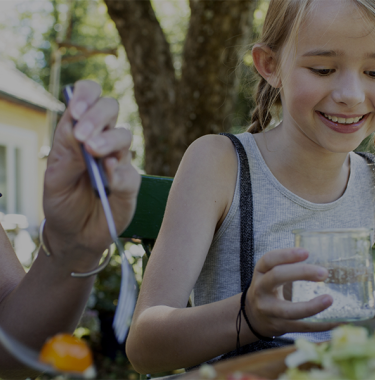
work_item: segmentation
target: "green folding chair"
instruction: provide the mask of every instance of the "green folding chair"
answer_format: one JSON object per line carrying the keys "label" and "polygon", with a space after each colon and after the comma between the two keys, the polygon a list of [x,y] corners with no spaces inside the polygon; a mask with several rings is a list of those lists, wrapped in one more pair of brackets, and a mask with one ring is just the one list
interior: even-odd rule
{"label": "green folding chair", "polygon": [[143,274],[145,269],[153,247],[161,226],[168,196],[174,178],[146,175],[142,175],[142,180],[137,201],[136,211],[131,223],[125,231],[120,236],[124,238],[130,238],[139,240],[147,254],[143,256]]}

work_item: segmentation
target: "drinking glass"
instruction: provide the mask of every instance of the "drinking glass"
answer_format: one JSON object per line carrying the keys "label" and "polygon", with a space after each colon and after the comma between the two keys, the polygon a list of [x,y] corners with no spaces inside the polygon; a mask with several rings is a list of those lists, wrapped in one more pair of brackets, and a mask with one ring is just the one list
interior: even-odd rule
{"label": "drinking glass", "polygon": [[298,281],[292,282],[292,302],[305,302],[324,294],[332,295],[333,304],[323,311],[303,320],[319,322],[328,321],[334,322],[347,321],[358,321],[373,318],[375,314],[374,281],[374,267],[371,248],[371,238],[372,230],[364,228],[356,229],[301,230],[294,230],[295,239],[295,246],[305,248],[309,253],[309,258],[304,262],[324,267],[328,270],[329,276],[324,282]]}

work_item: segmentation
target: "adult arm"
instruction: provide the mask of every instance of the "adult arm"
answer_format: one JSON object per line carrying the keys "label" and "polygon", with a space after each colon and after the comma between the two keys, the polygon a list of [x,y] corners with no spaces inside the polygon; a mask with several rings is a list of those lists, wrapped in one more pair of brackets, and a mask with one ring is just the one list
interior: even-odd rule
{"label": "adult arm", "polygon": [[[72,332],[80,317],[94,281],[94,277],[80,278],[71,277],[71,272],[88,272],[97,266],[104,251],[111,242],[105,218],[100,201],[93,193],[80,148],[79,143],[83,142],[90,153],[97,157],[103,157],[111,191],[109,199],[118,233],[129,224],[135,209],[136,198],[140,183],[140,176],[130,163],[130,151],[131,133],[123,128],[115,128],[119,106],[115,100],[100,97],[101,91],[100,86],[92,82],[82,81],[76,84],[73,97],[55,132],[54,141],[48,160],[45,178],[43,203],[46,220],[44,239],[51,254],[48,258],[42,248],[29,272],[25,274],[14,253],[4,231],[0,229],[0,324],[3,329],[27,345],[39,350],[47,338],[59,332]],[[22,367],[0,346],[0,377],[11,378],[24,378],[30,376],[31,371]],[[73,118],[79,121],[74,129],[72,123]]]}

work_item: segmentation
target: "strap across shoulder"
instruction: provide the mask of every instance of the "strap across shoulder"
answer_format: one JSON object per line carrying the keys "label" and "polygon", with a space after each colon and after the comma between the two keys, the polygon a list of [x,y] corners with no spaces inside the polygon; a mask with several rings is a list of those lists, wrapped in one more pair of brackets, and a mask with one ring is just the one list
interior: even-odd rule
{"label": "strap across shoulder", "polygon": [[375,155],[371,153],[365,152],[354,152],[357,154],[362,157],[366,159],[369,164],[371,164],[375,165]]}
{"label": "strap across shoulder", "polygon": [[[253,218],[253,202],[251,181],[248,157],[242,144],[236,136],[228,133],[220,133],[229,138],[232,142],[238,154],[240,169],[240,256],[241,292],[243,292],[251,283],[255,266],[254,253],[254,241]],[[236,356],[265,349],[279,347],[293,343],[276,339],[271,342],[260,340],[248,345],[243,346],[238,350],[231,351],[223,355],[220,360],[227,359]]]}
{"label": "strap across shoulder", "polygon": [[239,156],[240,172],[240,224],[241,228],[240,235],[240,262],[241,284],[241,291],[245,290],[247,284],[251,282],[254,269],[254,243],[253,220],[253,206],[251,180],[248,158],[245,150],[239,139],[234,135],[227,133],[220,134],[228,137],[232,142]]}

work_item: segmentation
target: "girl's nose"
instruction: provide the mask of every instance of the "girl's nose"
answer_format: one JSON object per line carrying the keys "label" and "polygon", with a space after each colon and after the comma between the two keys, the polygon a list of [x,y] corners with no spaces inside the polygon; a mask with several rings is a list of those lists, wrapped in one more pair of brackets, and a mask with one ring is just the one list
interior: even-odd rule
{"label": "girl's nose", "polygon": [[335,102],[345,105],[349,108],[353,108],[359,104],[363,103],[365,100],[365,92],[362,84],[360,78],[356,75],[346,75],[341,77],[334,90],[332,93],[332,97]]}

